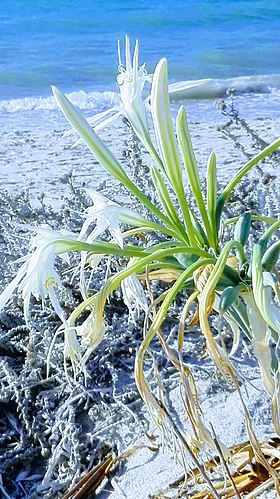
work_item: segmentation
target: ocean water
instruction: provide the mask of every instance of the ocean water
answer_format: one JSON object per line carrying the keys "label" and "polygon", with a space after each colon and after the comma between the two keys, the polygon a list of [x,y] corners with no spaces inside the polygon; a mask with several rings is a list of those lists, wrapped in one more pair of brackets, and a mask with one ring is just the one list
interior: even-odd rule
{"label": "ocean water", "polygon": [[[157,62],[162,57],[167,57],[170,82],[203,78],[212,78],[211,83],[190,92],[178,96],[186,105],[190,121],[219,121],[220,115],[214,105],[215,99],[224,97],[228,88],[234,88],[236,93],[236,103],[242,115],[249,119],[273,117],[280,117],[280,46],[279,42],[280,10],[280,0],[169,0],[139,0],[135,2],[123,0],[0,0],[0,134],[2,142],[0,149],[1,172],[6,172],[0,179],[6,185],[12,163],[18,156],[13,147],[20,142],[22,158],[28,155],[24,140],[18,138],[22,132],[37,134],[40,130],[54,131],[63,129],[66,125],[51,95],[50,85],[55,84],[78,106],[88,115],[108,108],[118,101],[118,91],[116,81],[118,61],[117,56],[117,40],[123,41],[126,33],[133,42],[137,37],[140,47],[140,64],[146,62],[147,72],[152,73]],[[12,183],[17,183],[16,175]]]}
{"label": "ocean water", "polygon": [[[139,38],[142,62],[146,62],[148,70],[152,72],[155,64],[163,56],[167,57],[169,64],[170,79],[174,81],[210,77],[216,79],[222,79],[252,76],[269,75],[262,88],[280,84],[280,50],[279,38],[280,0],[228,0],[224,2],[217,0],[141,0],[134,2],[127,0],[84,0],[80,2],[73,0],[1,0],[0,19],[0,101],[28,97],[47,97],[50,93],[49,86],[54,83],[66,92],[83,90],[87,92],[98,91],[116,91],[115,78],[117,67],[117,53],[116,42],[127,34],[133,39]],[[254,79],[251,79],[247,89],[254,92]],[[259,88],[258,77],[255,86]]]}

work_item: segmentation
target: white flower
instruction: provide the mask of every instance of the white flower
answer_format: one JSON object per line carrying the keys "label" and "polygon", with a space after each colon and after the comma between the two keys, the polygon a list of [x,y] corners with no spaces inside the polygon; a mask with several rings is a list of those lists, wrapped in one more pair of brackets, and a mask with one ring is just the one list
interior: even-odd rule
{"label": "white flower", "polygon": [[85,189],[94,204],[86,210],[84,217],[86,218],[79,235],[79,239],[82,240],[90,227],[94,221],[96,225],[94,229],[87,237],[86,242],[91,243],[96,239],[108,228],[114,241],[122,248],[123,246],[123,241],[121,231],[119,225],[119,212],[122,207],[104,196],[97,191]]}
{"label": "white flower", "polygon": [[[126,117],[133,126],[136,132],[141,136],[148,130],[147,113],[149,106],[150,95],[143,100],[142,94],[146,83],[152,83],[153,75],[148,74],[145,68],[145,63],[139,66],[139,47],[138,40],[136,40],[133,55],[131,57],[130,42],[129,37],[125,35],[125,65],[122,62],[120,43],[118,40],[118,60],[119,64],[118,69],[117,83],[120,91],[120,105],[111,108],[101,113],[95,115],[88,120],[90,124],[94,126],[95,132],[107,126],[122,115]],[[194,80],[177,82],[173,83],[168,86],[168,91],[171,96],[177,93],[187,92],[199,86],[211,83],[212,79],[204,79],[200,80]]]}
{"label": "white flower", "polygon": [[19,292],[21,292],[24,303],[24,317],[28,325],[28,314],[31,295],[35,296],[37,300],[41,298],[43,302],[48,295],[55,310],[62,321],[66,321],[64,315],[55,292],[56,288],[62,287],[61,281],[54,267],[55,258],[58,253],[61,259],[68,261],[68,257],[67,250],[71,249],[71,244],[75,238],[75,235],[66,231],[55,231],[47,226],[37,227],[23,226],[28,229],[37,232],[37,235],[31,239],[30,245],[32,252],[17,261],[24,261],[24,263],[20,268],[16,276],[0,295],[0,310],[4,307],[17,287]]}
{"label": "white flower", "polygon": [[[89,189],[85,189],[94,204],[87,209],[84,215],[85,221],[78,237],[79,240],[85,240],[86,243],[91,244],[103,233],[108,229],[112,237],[112,240],[121,248],[123,248],[123,238],[120,226],[121,221],[131,226],[141,227],[149,222],[135,212],[127,208],[124,208],[118,204],[110,200],[97,191]],[[88,253],[85,251],[81,251],[80,290],[85,300],[87,296],[87,289],[84,274],[84,269]],[[94,255],[91,259],[90,264],[92,268],[96,267],[104,257],[104,255]],[[93,231],[90,228],[93,223],[94,225]]]}
{"label": "white flower", "polygon": [[95,224],[95,228],[87,235],[86,242],[90,244],[102,234],[107,229],[108,229],[114,241],[123,249],[123,239],[120,227],[120,223],[122,222],[132,226],[139,227],[147,225],[148,222],[142,217],[132,210],[125,208],[118,204],[110,200],[97,191],[89,189],[85,189],[94,204],[87,209],[84,216],[86,219],[79,235],[79,240],[83,240],[93,222]]}
{"label": "white flower", "polygon": [[[125,65],[121,61],[120,42],[118,42],[118,56],[119,64],[118,69],[119,73],[117,77],[117,82],[120,92],[120,104],[110,108],[89,118],[88,121],[93,127],[96,133],[118,119],[121,116],[126,117],[135,129],[135,131],[141,135],[145,134],[148,129],[146,110],[146,104],[142,97],[142,93],[146,82],[151,82],[151,76],[146,73],[145,64],[138,66],[138,52],[139,54],[138,40],[136,41],[133,56],[131,59],[130,44],[129,38],[125,36]],[[63,134],[66,136],[72,133],[72,129]],[[80,139],[72,146],[74,147],[82,140]]]}
{"label": "white flower", "polygon": [[[146,83],[152,83],[153,75],[149,75],[145,68],[145,64],[139,65],[139,49],[138,40],[136,40],[133,55],[131,57],[130,42],[129,37],[125,35],[125,62],[123,65],[121,56],[120,43],[118,40],[118,69],[117,82],[120,93],[120,101],[119,105],[115,105],[108,109],[91,117],[87,118],[87,123],[91,125],[96,133],[97,132],[108,126],[122,116],[123,116],[129,121],[138,137],[149,151],[155,153],[148,126],[147,110],[150,110],[150,97],[149,95],[144,99],[142,94]],[[210,78],[205,80],[186,81],[173,83],[168,86],[169,95],[180,94],[185,91],[187,92],[193,88],[211,82]],[[64,113],[65,107],[65,102],[63,103],[58,91],[52,86],[54,96]],[[74,147],[82,142],[82,137],[74,143],[72,147]],[[73,128],[64,134],[64,137],[73,133]],[[76,128],[70,120],[71,124],[75,130]]]}
{"label": "white flower", "polygon": [[117,82],[120,90],[121,102],[121,106],[120,110],[133,126],[138,133],[142,136],[148,130],[148,126],[145,102],[142,97],[143,90],[146,82],[151,82],[151,76],[147,74],[144,63],[141,67],[138,64],[138,57],[139,51],[138,40],[136,41],[133,55],[133,59],[131,59],[130,45],[129,39],[126,35],[125,40],[125,65],[122,64],[120,50],[120,43],[118,43],[119,69],[119,74],[117,77]]}
{"label": "white flower", "polygon": [[123,295],[123,299],[129,311],[129,315],[131,319],[135,322],[134,317],[134,310],[136,309],[138,316],[141,308],[143,310],[147,313],[148,311],[148,305],[147,300],[142,287],[135,273],[133,273],[121,282],[121,287]]}
{"label": "white flower", "polygon": [[78,341],[76,332],[76,328],[72,327],[65,327],[64,332],[64,358],[70,358],[71,363],[74,371],[75,373],[75,366],[78,365],[81,360],[81,348]]}

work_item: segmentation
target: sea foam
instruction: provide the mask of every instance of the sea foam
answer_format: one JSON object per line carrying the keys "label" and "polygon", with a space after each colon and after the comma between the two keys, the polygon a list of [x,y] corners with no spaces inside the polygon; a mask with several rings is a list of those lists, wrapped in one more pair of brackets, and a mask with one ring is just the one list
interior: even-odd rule
{"label": "sea foam", "polygon": [[[225,96],[228,89],[234,89],[235,95],[252,94],[258,94],[262,93],[267,94],[273,93],[280,94],[280,74],[268,75],[247,76],[225,79],[213,79],[205,80],[205,84],[190,88],[184,89],[184,84],[190,81],[176,83],[177,91],[171,93],[171,100],[186,99],[196,99],[200,100],[216,98]],[[98,91],[86,92],[82,90],[78,90],[66,94],[72,103],[81,109],[98,112],[118,104],[119,102],[119,97],[118,93],[111,91]],[[0,113],[12,113],[21,111],[42,110],[54,110],[58,108],[51,94],[49,97],[25,97],[17,99],[5,100],[0,101]]]}
{"label": "sea foam", "polygon": [[[111,91],[97,92],[96,91],[87,93],[81,90],[65,94],[73,104],[81,109],[91,109],[97,112],[117,104],[119,102],[119,98],[118,94]],[[18,99],[4,100],[0,101],[0,113],[12,113],[21,111],[42,110],[52,110],[57,109],[57,105],[53,97],[51,95],[48,97],[26,97]]]}

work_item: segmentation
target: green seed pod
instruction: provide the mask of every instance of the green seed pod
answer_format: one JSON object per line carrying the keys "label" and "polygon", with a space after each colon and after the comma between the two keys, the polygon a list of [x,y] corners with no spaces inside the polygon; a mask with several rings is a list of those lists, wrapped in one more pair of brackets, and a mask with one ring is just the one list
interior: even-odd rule
{"label": "green seed pod", "polygon": [[225,265],[222,276],[223,277],[231,281],[231,285],[234,285],[232,286],[239,284],[240,280],[238,273],[231,267],[229,265]]}
{"label": "green seed pod", "polygon": [[234,233],[234,239],[239,242],[244,246],[247,241],[249,235],[251,222],[251,213],[249,212],[244,212],[240,217],[236,223]]}
{"label": "green seed pod", "polygon": [[174,256],[184,269],[188,268],[188,267],[196,261],[197,261],[199,257],[197,255],[188,253],[177,253],[179,254],[175,254]]}
{"label": "green seed pod", "polygon": [[262,258],[262,265],[265,270],[270,271],[274,268],[277,263],[279,257],[280,249],[280,241],[277,241],[271,245],[265,252]]}
{"label": "green seed pod", "polygon": [[217,291],[222,291],[229,287],[235,287],[235,283],[231,280],[225,277],[221,277],[218,281],[216,286],[215,289]]}
{"label": "green seed pod", "polygon": [[220,315],[222,316],[229,308],[234,302],[238,296],[239,293],[243,285],[238,285],[236,286],[230,286],[225,289],[224,290],[220,298],[219,307]]}

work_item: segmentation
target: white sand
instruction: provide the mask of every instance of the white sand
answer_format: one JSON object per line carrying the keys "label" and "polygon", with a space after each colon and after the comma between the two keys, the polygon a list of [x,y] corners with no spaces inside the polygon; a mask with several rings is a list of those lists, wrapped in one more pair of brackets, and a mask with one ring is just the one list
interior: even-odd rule
{"label": "white sand", "polygon": [[[68,188],[60,181],[63,176],[72,172],[77,186],[84,184],[88,187],[95,187],[98,182],[109,178],[107,173],[98,165],[87,148],[81,145],[73,149],[69,148],[76,139],[75,135],[63,138],[61,125],[58,131],[41,127],[31,128],[27,125],[25,130],[12,127],[0,133],[0,159],[1,163],[0,176],[1,189],[6,188],[10,191],[19,192],[27,188],[34,199],[44,191],[46,202],[59,207],[61,203],[61,197],[68,195]],[[217,167],[219,178],[225,180],[244,164],[246,157],[236,148],[231,140],[225,138],[219,129],[227,120],[216,111],[214,120],[209,121],[207,115],[203,121],[198,122],[190,121],[190,129],[200,171],[203,177],[206,169],[208,155],[214,148],[217,158]],[[122,152],[126,147],[127,130],[120,120],[117,125],[113,125],[108,129],[102,131],[100,135],[125,165]],[[280,121],[269,118],[257,118],[249,122],[253,129],[257,130],[265,140],[270,141],[276,138],[277,130],[280,126]],[[240,140],[247,152],[253,152],[251,145],[251,139],[233,127],[232,131],[236,138]],[[266,169],[271,170],[268,165]]]}
{"label": "white sand", "polygon": [[[104,487],[103,491],[97,495],[98,499],[104,499],[108,498],[115,499],[147,499],[153,494],[162,492],[162,498],[177,497],[178,488],[169,489],[168,485],[184,474],[183,467],[175,463],[172,450],[160,448],[158,452],[153,452],[146,448],[139,450],[132,455],[122,467],[116,470],[109,482]],[[194,371],[198,389],[200,402],[207,426],[211,423],[218,438],[228,446],[248,440],[244,418],[240,400],[235,390],[226,388],[225,382],[218,382],[208,361],[206,361],[207,368],[194,367]],[[242,393],[250,414],[254,429],[258,438],[268,437],[274,435],[271,420],[270,402],[264,392],[259,376],[259,370],[255,367],[249,367],[250,359],[245,357],[241,362],[235,362],[239,369],[246,378],[242,387]],[[180,429],[187,433],[189,426],[185,416],[178,388],[173,388],[167,392],[169,402],[170,412]],[[149,433],[158,435],[158,443],[161,439],[158,430],[145,411],[144,412],[150,423]],[[276,492],[270,491],[260,496],[272,499],[277,497]],[[125,425],[121,428],[121,433],[126,444],[128,431]],[[135,444],[145,443],[151,445],[147,438],[139,436]],[[192,465],[191,461],[187,458],[188,462]]]}
{"label": "white sand", "polygon": [[[60,206],[62,196],[67,195],[67,188],[60,180],[62,176],[72,171],[77,185],[95,186],[103,178],[108,179],[108,175],[100,169],[88,151],[82,145],[73,150],[69,148],[72,142],[72,138],[62,139],[60,133],[51,130],[47,131],[38,129],[36,132],[28,130],[24,131],[10,130],[1,134],[0,155],[2,162],[0,177],[2,187],[17,192],[27,188],[34,199],[44,191],[47,202]],[[109,497],[113,499],[148,499],[149,495],[165,489],[183,473],[183,468],[174,462],[174,453],[168,450],[163,451],[161,447],[158,452],[152,452],[146,448],[138,451],[127,460],[126,464],[117,470],[98,497],[104,499]],[[217,388],[212,368],[202,369],[195,366],[195,375],[198,383],[200,403],[207,423],[211,422],[219,438],[227,445],[247,440],[245,425],[240,401],[235,391],[227,390],[223,382],[221,388]],[[205,172],[207,156],[213,148],[217,155],[217,165],[221,178],[226,179],[244,163],[244,156],[217,129],[225,120],[221,117],[220,121],[208,123],[206,118],[205,122],[191,122],[190,127],[201,173]],[[255,384],[257,390],[247,381],[242,389],[251,415],[253,424],[258,437],[273,435],[269,402],[261,387],[258,370],[250,366],[248,359],[241,362],[242,373]],[[130,419],[129,424],[120,425],[118,442],[122,446],[122,450],[131,444],[148,444],[147,438],[142,435],[135,442],[133,436],[139,432],[139,427]],[[121,124],[117,131],[114,127],[101,133],[117,153],[120,160],[125,146],[125,129]],[[188,427],[183,413],[183,409],[177,388],[172,388],[169,393],[171,414],[177,421],[180,428],[184,430]],[[269,141],[275,138],[276,122],[269,118],[260,120],[256,119],[250,122],[254,129],[262,130],[262,137]],[[149,432],[159,436],[159,432],[150,420]],[[250,140],[243,135],[241,140],[247,149],[250,144]],[[261,496],[272,498],[277,496],[272,492]],[[144,409],[139,409],[138,413],[142,418]],[[249,400],[245,393],[244,386],[248,389]],[[169,490],[165,497],[172,497]]]}

